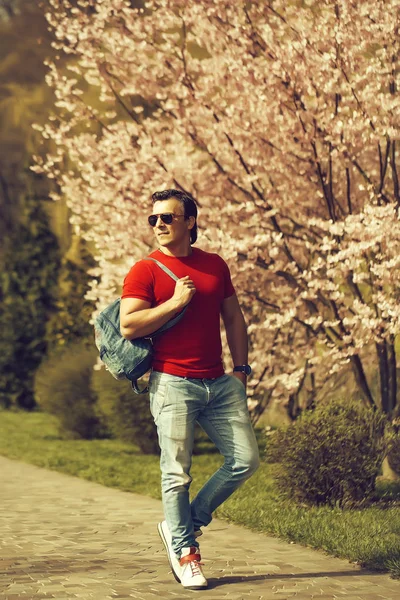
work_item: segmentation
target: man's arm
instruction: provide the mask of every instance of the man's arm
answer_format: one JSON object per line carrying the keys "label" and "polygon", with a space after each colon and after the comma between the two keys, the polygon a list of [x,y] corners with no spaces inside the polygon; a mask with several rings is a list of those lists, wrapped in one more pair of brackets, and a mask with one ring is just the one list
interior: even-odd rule
{"label": "man's arm", "polygon": [[[243,365],[247,364],[248,358],[248,343],[247,328],[236,294],[223,300],[221,313],[225,328],[229,347],[231,354],[234,366]],[[234,375],[246,386],[246,374],[239,372],[235,372]]]}
{"label": "man's arm", "polygon": [[150,302],[135,298],[125,298],[121,300],[120,313],[120,327],[121,335],[126,339],[130,340],[149,335],[158,329],[163,325],[188,304],[196,291],[193,283],[188,276],[176,281],[175,290],[173,296],[163,303],[156,307],[151,308]]}
{"label": "man's arm", "polygon": [[151,334],[167,322],[179,310],[169,301],[164,303],[154,308],[150,308],[151,304],[143,300],[132,298],[126,298],[121,300],[120,311],[120,330],[123,337],[130,340]]}

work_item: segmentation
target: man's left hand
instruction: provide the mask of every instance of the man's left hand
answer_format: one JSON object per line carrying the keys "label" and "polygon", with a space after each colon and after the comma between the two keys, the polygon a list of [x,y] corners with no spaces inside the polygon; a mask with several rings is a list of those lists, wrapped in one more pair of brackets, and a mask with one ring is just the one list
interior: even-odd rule
{"label": "man's left hand", "polygon": [[231,374],[238,379],[239,379],[246,389],[247,381],[247,376],[242,372],[236,371]]}

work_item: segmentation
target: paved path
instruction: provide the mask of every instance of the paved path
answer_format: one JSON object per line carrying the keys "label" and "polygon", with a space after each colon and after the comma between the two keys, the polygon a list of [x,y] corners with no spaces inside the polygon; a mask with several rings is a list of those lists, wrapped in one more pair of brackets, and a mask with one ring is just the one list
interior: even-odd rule
{"label": "paved path", "polygon": [[289,599],[348,600],[400,600],[400,583],[384,575],[364,571],[346,561],[329,557],[320,552],[282,541],[216,520],[207,528],[201,541],[205,572],[209,580],[209,589],[202,591],[186,591],[173,579],[155,525],[162,517],[161,502],[153,499],[105,487],[101,485],[0,457],[0,600],[57,599],[134,599],[146,600],[183,599],[201,596],[205,600]]}

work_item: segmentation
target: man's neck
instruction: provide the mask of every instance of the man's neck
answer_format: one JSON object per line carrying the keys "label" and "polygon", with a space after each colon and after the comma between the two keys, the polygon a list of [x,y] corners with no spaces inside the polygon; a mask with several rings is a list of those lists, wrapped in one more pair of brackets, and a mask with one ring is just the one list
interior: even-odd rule
{"label": "man's neck", "polygon": [[160,247],[159,246],[159,250],[164,254],[168,256],[177,258],[186,257],[190,256],[192,253],[192,247],[189,243],[189,246],[183,246],[174,248]]}

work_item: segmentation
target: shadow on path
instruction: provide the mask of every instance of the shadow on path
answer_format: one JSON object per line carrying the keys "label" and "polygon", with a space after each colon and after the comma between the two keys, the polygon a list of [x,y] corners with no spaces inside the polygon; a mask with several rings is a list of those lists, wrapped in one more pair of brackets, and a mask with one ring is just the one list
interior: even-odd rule
{"label": "shadow on path", "polygon": [[261,575],[261,574],[246,576],[248,575],[224,576],[218,579],[214,578],[208,578],[208,588],[212,589],[230,584],[257,581],[267,581],[278,580],[280,581],[289,579],[307,579],[326,578],[345,577],[378,576],[382,574],[376,571],[358,570],[353,571],[341,571],[335,572],[329,571],[325,572],[299,573],[278,573]]}

